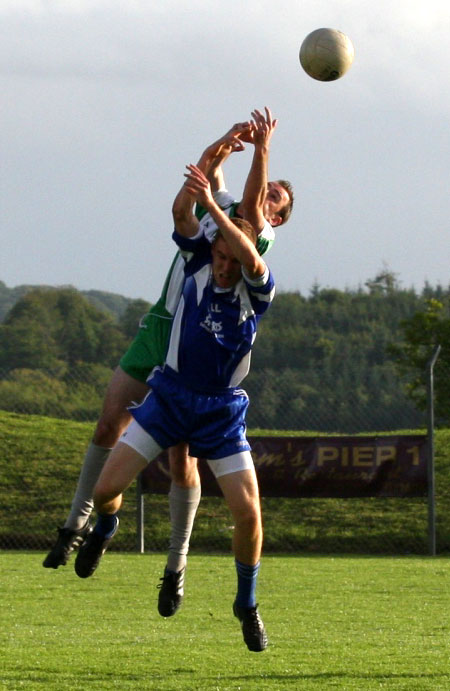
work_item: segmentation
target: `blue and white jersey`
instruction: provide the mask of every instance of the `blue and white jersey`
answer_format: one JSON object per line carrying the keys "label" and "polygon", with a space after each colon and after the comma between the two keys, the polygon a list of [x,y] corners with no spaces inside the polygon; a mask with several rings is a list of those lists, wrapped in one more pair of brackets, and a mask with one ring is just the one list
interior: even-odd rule
{"label": "blue and white jersey", "polygon": [[[169,319],[174,313],[178,303],[184,278],[184,262],[178,252],[173,261],[166,279],[160,298],[150,311],[150,315]],[[217,230],[217,225],[208,212],[199,207],[199,234],[202,233],[212,244]],[[259,233],[257,240],[257,250],[262,257],[273,245],[275,238],[275,231],[266,220],[263,228]],[[223,189],[214,193],[214,198],[216,202],[228,216],[234,215],[235,207],[239,204],[227,190]]]}
{"label": "blue and white jersey", "polygon": [[213,280],[211,245],[202,233],[193,238],[186,238],[174,232],[173,237],[179,247],[185,263],[185,278],[179,303],[174,318],[166,360],[166,365],[178,374],[185,385],[196,390],[212,391],[230,387],[237,387],[249,371],[251,349],[255,339],[258,321],[269,306],[274,296],[275,288],[272,274],[267,267],[263,276],[255,281],[249,279],[244,275],[232,289],[224,290],[216,287]]}

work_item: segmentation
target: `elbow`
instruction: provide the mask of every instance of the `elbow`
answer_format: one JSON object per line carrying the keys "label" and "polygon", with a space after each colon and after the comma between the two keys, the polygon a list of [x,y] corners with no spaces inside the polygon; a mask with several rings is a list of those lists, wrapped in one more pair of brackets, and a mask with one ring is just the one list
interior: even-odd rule
{"label": "elbow", "polygon": [[262,262],[258,260],[254,260],[256,261],[250,263],[245,266],[245,272],[248,278],[252,280],[256,280],[260,278],[264,275],[266,269],[266,265]]}
{"label": "elbow", "polygon": [[172,206],[172,214],[173,220],[175,224],[182,222],[186,217],[186,210],[180,205],[175,201]]}

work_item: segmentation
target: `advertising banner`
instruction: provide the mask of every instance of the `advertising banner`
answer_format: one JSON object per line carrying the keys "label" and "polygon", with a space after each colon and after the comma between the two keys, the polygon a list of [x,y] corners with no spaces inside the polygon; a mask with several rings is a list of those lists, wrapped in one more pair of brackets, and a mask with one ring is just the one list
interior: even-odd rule
{"label": "advertising banner", "polygon": [[[427,435],[395,435],[375,436],[297,437],[269,437],[259,436],[249,437],[260,488],[261,496],[274,497],[421,497],[427,496]],[[148,465],[141,475],[141,492],[158,493],[167,493],[170,486],[170,478],[167,454],[166,451]],[[203,496],[221,496],[220,490],[214,477],[206,462],[200,458],[199,464]]]}

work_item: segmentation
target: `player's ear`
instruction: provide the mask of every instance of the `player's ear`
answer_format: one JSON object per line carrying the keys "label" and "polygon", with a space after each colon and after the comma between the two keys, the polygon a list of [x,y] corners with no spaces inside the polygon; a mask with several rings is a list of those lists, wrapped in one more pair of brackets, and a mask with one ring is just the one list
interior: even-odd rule
{"label": "player's ear", "polygon": [[270,224],[272,227],[276,227],[280,226],[283,222],[283,217],[282,219],[281,215],[274,213],[276,214],[273,214],[270,220]]}

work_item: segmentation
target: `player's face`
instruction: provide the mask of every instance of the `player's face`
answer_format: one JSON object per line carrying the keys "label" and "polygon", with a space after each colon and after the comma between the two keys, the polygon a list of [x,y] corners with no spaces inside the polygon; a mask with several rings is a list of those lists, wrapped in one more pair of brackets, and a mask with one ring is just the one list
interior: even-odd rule
{"label": "player's face", "polygon": [[220,235],[213,244],[211,249],[212,255],[212,267],[213,277],[216,284],[219,288],[232,288],[238,282],[241,277],[241,265],[232,252],[223,238]]}
{"label": "player's face", "polygon": [[264,204],[264,216],[273,227],[281,224],[282,220],[281,216],[279,216],[279,211],[285,207],[289,203],[290,199],[289,195],[286,189],[277,182],[272,181],[268,183],[266,196]]}

